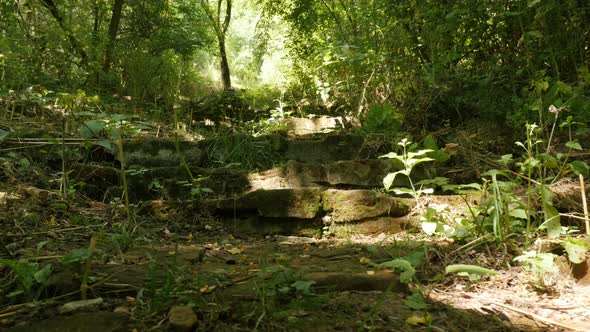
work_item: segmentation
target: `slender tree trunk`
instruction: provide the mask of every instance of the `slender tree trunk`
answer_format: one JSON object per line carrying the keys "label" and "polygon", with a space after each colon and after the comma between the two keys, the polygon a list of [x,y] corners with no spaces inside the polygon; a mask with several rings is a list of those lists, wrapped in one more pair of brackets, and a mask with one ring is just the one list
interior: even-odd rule
{"label": "slender tree trunk", "polygon": [[120,24],[122,13],[122,9],[124,4],[124,0],[115,0],[112,11],[112,14],[109,26],[108,36],[108,40],[106,45],[104,61],[103,65],[103,69],[104,73],[108,73],[110,71],[112,63],[113,51]]}
{"label": "slender tree trunk", "polygon": [[225,43],[225,35],[221,36],[218,36],[219,43],[220,61],[220,65],[222,84],[224,90],[232,90],[230,74],[230,70],[227,58]]}
{"label": "slender tree trunk", "polygon": [[211,22],[217,37],[220,55],[220,65],[222,85],[224,90],[227,91],[232,89],[230,75],[230,70],[227,58],[226,45],[226,33],[230,23],[232,6],[232,0],[225,0],[226,6],[223,21],[221,21],[222,7],[223,0],[217,0],[216,12],[214,12],[208,0],[201,0],[202,6]]}
{"label": "slender tree trunk", "polygon": [[68,27],[66,27],[65,23],[63,18],[59,12],[53,0],[42,0],[43,5],[48,9],[52,16],[56,21],[65,34],[70,43],[80,58],[80,65],[86,65],[88,60],[88,55],[82,46]]}

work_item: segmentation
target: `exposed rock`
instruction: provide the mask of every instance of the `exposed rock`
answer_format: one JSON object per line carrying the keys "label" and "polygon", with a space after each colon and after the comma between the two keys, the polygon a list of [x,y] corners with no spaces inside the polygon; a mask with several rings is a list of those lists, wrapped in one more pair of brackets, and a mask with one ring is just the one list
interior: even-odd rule
{"label": "exposed rock", "polygon": [[257,216],[251,216],[247,218],[229,219],[226,227],[234,233],[241,234],[274,235],[278,234],[293,235],[309,237],[321,237],[322,225],[318,220],[312,219],[275,218],[264,218]]}
{"label": "exposed rock", "polygon": [[349,191],[330,189],[323,192],[322,196],[323,210],[327,212],[331,212],[332,222],[348,222],[388,215],[394,217],[400,217],[406,215],[412,209],[411,201],[392,197],[384,194],[368,190],[347,190]]}
{"label": "exposed rock", "polygon": [[[181,164],[181,160],[177,153],[174,140],[170,140],[154,138],[145,138],[143,139],[129,142],[124,145],[124,150],[125,164],[129,166],[134,165],[138,165],[145,168],[171,166],[177,166]],[[194,166],[200,166],[204,159],[204,153],[198,148],[196,143],[187,141],[179,141],[180,149],[187,164]]]}
{"label": "exposed rock", "polygon": [[[305,163],[293,160],[290,160],[284,168],[277,168],[259,173],[252,174],[248,177],[253,190],[262,189],[283,189],[307,187],[317,187],[322,185],[337,186],[343,185],[348,186],[371,188],[374,187],[383,187],[383,179],[388,173],[400,170],[401,166],[394,161],[382,159],[380,160],[350,160],[330,162],[324,164],[316,163]],[[407,177],[402,176],[398,176],[393,185],[395,187],[409,187],[409,182]],[[412,175],[416,181],[423,179],[426,175],[421,170],[416,170]]]}
{"label": "exposed rock", "polygon": [[288,141],[284,157],[287,160],[296,160],[302,162],[318,162],[323,163],[338,160],[353,160],[359,158],[359,152],[363,146],[364,140],[361,136],[341,135],[334,135],[319,139],[292,140]]}
{"label": "exposed rock", "polygon": [[287,127],[288,134],[292,136],[299,136],[323,133],[329,133],[340,129],[344,129],[345,125],[343,117],[317,117],[315,118],[289,118],[284,120]]}
{"label": "exposed rock", "polygon": [[[352,185],[368,187],[383,187],[383,179],[388,173],[397,171],[401,169],[401,165],[391,160],[378,159],[376,160],[354,160],[338,161],[326,164],[325,168],[326,176],[326,180],[332,185]],[[396,180],[395,186],[404,186],[408,185],[407,179],[400,175]]]}
{"label": "exposed rock", "polygon": [[170,326],[174,331],[185,332],[192,331],[198,322],[198,319],[192,308],[189,306],[175,306],[170,309],[169,314],[169,322]]}
{"label": "exposed rock", "polygon": [[260,190],[254,191],[235,199],[224,199],[216,201],[217,208],[223,211],[239,211],[241,212],[256,211],[260,216],[268,218],[292,218],[311,219],[315,217],[320,210],[321,190],[318,188],[303,188],[299,189],[290,189]]}
{"label": "exposed rock", "polygon": [[372,273],[326,272],[317,272],[308,274],[304,276],[305,279],[315,281],[314,287],[324,288],[328,290],[345,291],[384,291],[389,290],[395,292],[407,292],[408,286],[400,282],[398,274],[388,271],[377,271]]}
{"label": "exposed rock", "polygon": [[345,238],[360,234],[364,235],[395,234],[401,231],[415,226],[417,221],[407,217],[393,218],[395,217],[379,217],[374,219],[364,220],[359,222],[343,223],[335,223],[329,227],[330,233],[340,238]]}
{"label": "exposed rock", "polygon": [[64,314],[68,313],[86,311],[94,311],[98,309],[100,305],[104,302],[102,298],[98,298],[94,299],[91,299],[69,302],[61,306],[58,310],[59,314]]}
{"label": "exposed rock", "polygon": [[46,320],[33,323],[29,325],[16,327],[6,330],[10,332],[77,332],[81,331],[90,332],[122,332],[129,331],[127,324],[129,316],[124,314],[109,312],[94,312],[92,313],[80,313],[69,316],[56,317]]}

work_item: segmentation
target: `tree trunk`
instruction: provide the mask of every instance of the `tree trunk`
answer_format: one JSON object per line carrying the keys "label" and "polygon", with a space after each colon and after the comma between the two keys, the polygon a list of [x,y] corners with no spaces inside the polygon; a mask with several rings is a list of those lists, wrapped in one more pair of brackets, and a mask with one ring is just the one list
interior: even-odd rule
{"label": "tree trunk", "polygon": [[230,75],[230,71],[228,62],[227,57],[225,43],[225,35],[221,36],[218,36],[219,45],[220,59],[220,66],[223,89],[227,91],[232,89]]}
{"label": "tree trunk", "polygon": [[103,72],[107,73],[110,71],[112,63],[113,51],[120,24],[121,19],[124,0],[115,0],[112,11],[112,14],[109,26],[108,36],[108,40],[106,45],[104,61],[103,66]]}
{"label": "tree trunk", "polygon": [[222,85],[224,90],[227,91],[232,89],[230,75],[230,70],[227,58],[226,46],[225,42],[226,34],[231,18],[232,0],[226,0],[225,16],[221,22],[222,6],[223,0],[217,0],[217,4],[215,14],[208,0],[201,0],[202,6],[211,22],[217,37],[220,55],[220,65]]}

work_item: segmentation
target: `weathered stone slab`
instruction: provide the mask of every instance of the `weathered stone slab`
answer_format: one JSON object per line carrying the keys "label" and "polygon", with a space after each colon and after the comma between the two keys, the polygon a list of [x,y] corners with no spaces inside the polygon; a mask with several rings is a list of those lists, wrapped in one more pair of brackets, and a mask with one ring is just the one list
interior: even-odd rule
{"label": "weathered stone slab", "polygon": [[379,217],[358,222],[346,223],[335,223],[329,227],[329,232],[338,238],[345,238],[360,234],[365,235],[372,235],[385,234],[389,235],[398,233],[406,229],[414,228],[420,222],[415,218],[406,216],[397,218],[391,217]]}
{"label": "weathered stone slab", "polygon": [[312,219],[317,215],[320,209],[321,195],[321,190],[318,188],[303,188],[301,189],[289,189],[259,190],[248,193],[235,199],[224,199],[216,202],[217,208],[226,211],[256,211],[260,216],[268,218],[289,218]]}
{"label": "weathered stone slab", "polygon": [[[397,171],[401,169],[401,165],[390,160],[379,159],[377,160],[352,160],[338,161],[331,163],[325,164],[326,179],[329,184],[334,185],[352,185],[368,187],[383,187],[383,179],[388,173]],[[395,184],[397,186],[402,186],[407,184],[407,180],[403,176],[399,176]]]}
{"label": "weathered stone slab", "polygon": [[322,192],[322,207],[324,211],[331,213],[332,222],[348,222],[383,216],[401,217],[409,213],[412,207],[408,200],[396,198],[380,193],[368,190],[340,190],[330,189]]}
{"label": "weathered stone slab", "polygon": [[333,135],[318,139],[290,140],[286,143],[286,149],[284,153],[284,159],[289,160],[294,160],[302,162],[316,162],[323,163],[338,160],[353,160],[358,159],[360,151],[364,144],[364,140],[361,136],[343,135]]}
{"label": "weathered stone slab", "polygon": [[[126,166],[137,165],[147,168],[156,167],[166,167],[177,166],[181,164],[181,160],[177,153],[174,140],[153,138],[147,137],[146,138],[129,142],[124,145],[124,162]],[[197,147],[197,143],[188,141],[180,141],[179,146],[185,160],[190,166],[199,166],[203,163],[205,156],[203,152]]]}
{"label": "weathered stone slab", "polygon": [[289,118],[284,120],[287,127],[287,133],[292,136],[299,136],[332,132],[337,130],[344,129],[344,123],[342,117],[318,117],[314,118]]}
{"label": "weathered stone slab", "polygon": [[326,182],[326,177],[324,167],[320,164],[313,163],[309,164],[290,160],[285,167],[277,168],[257,173],[251,174],[247,177],[251,186],[250,190],[253,191],[260,189],[285,189],[298,188],[317,187]]}

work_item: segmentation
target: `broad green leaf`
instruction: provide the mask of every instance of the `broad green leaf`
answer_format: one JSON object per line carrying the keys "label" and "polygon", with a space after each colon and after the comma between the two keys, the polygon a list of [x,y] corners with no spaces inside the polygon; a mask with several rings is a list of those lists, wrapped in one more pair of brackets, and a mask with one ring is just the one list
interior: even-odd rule
{"label": "broad green leaf", "polygon": [[390,152],[390,153],[380,156],[379,158],[390,158],[388,159],[400,158],[401,156],[394,152]]}
{"label": "broad green leaf", "polygon": [[432,136],[433,135],[429,135],[425,137],[423,141],[423,146],[427,149],[436,150],[440,149],[439,148],[436,142]]}
{"label": "broad green leaf", "polygon": [[443,185],[442,188],[445,191],[451,191],[455,193],[463,195],[464,194],[466,194],[480,192],[482,189],[481,185],[477,183],[470,183],[472,184],[451,185]]}
{"label": "broad green leaf", "polygon": [[526,210],[522,209],[512,209],[509,213],[510,216],[520,219],[524,219],[526,220],[528,216],[527,215]]}
{"label": "broad green leaf", "polygon": [[11,133],[2,129],[0,129],[0,142],[4,140],[4,139]]}
{"label": "broad green leaf", "polygon": [[69,264],[78,263],[82,262],[86,260],[90,257],[90,251],[86,248],[75,248],[77,249],[73,249],[67,253],[66,253],[62,259],[63,264]]}
{"label": "broad green leaf", "polygon": [[400,172],[393,172],[395,173],[391,173],[387,174],[383,180],[383,183],[386,190],[389,190],[391,186],[392,186],[394,182],[396,177]]}
{"label": "broad green leaf", "polygon": [[407,167],[411,169],[412,168],[419,164],[423,163],[424,162],[433,161],[434,159],[426,157],[418,159],[416,159],[412,158],[407,160],[406,163]]}
{"label": "broad green leaf", "polygon": [[45,284],[49,278],[51,274],[52,270],[52,266],[53,265],[49,264],[45,266],[44,265],[43,269],[37,271],[34,275],[34,279],[40,284]]}
{"label": "broad green leaf", "polygon": [[110,141],[105,139],[106,140],[102,140],[95,142],[95,144],[104,147],[108,151],[112,153],[116,152],[116,144],[115,144]]}
{"label": "broad green leaf", "polygon": [[442,187],[446,185],[448,185],[449,179],[450,178],[442,177],[436,177],[433,179],[425,179],[420,181],[415,184],[420,185],[432,185],[440,187]]}
{"label": "broad green leaf", "polygon": [[413,196],[414,192],[412,189],[408,188],[405,188],[399,187],[401,188],[393,188],[394,193],[398,195],[408,194]]}
{"label": "broad green leaf", "polygon": [[424,310],[429,308],[429,306],[426,302],[424,298],[424,297],[420,291],[415,291],[403,301],[404,304],[410,308],[414,310]]}
{"label": "broad green leaf", "polygon": [[576,141],[568,141],[565,145],[569,148],[576,150],[583,150],[582,146]]}
{"label": "broad green leaf", "polygon": [[85,121],[80,127],[79,131],[81,136],[84,138],[88,139],[97,137],[100,133],[105,127],[106,126],[106,122],[102,120],[88,120],[90,121]]}
{"label": "broad green leaf", "polygon": [[547,233],[550,238],[555,238],[559,237],[561,233],[561,229],[560,216],[558,210],[554,206],[544,203],[543,204],[543,211],[545,219],[545,224],[547,228]]}
{"label": "broad green leaf", "polygon": [[408,152],[407,155],[409,158],[413,158],[425,155],[426,154],[434,151],[435,150],[427,149],[423,149],[415,152]]}
{"label": "broad green leaf", "polygon": [[570,163],[569,162],[569,167],[573,170],[576,175],[582,175],[585,177],[590,177],[590,168],[587,163],[583,161],[577,160]]}
{"label": "broad green leaf", "polygon": [[294,282],[291,286],[292,287],[299,293],[305,295],[309,295],[312,293],[311,290],[311,286],[316,283],[316,282],[312,280],[307,281],[301,280],[299,280]]}
{"label": "broad green leaf", "polygon": [[443,150],[436,150],[429,153],[428,154],[429,157],[438,162],[445,162],[449,160],[450,158],[449,154]]}
{"label": "broad green leaf", "polygon": [[588,250],[590,250],[590,243],[583,239],[576,239],[570,238],[565,240],[562,244],[567,253],[569,259],[572,263],[577,264],[582,263],[585,259],[587,255]]}

